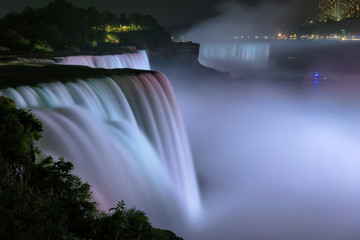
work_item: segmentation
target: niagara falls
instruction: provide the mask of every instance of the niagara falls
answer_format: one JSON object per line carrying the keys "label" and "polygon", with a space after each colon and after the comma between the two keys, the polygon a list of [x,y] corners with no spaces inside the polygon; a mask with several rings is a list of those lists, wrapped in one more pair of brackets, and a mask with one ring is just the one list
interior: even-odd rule
{"label": "niagara falls", "polygon": [[357,240],[360,236],[360,77],[359,62],[360,45],[360,1],[294,0],[286,2],[279,0],[202,0],[168,3],[155,3],[105,0],[88,3],[69,0],[24,1],[20,3],[5,0],[0,5],[0,213],[0,239],[175,239],[203,240],[207,239],[284,240],[324,239],[329,240]]}

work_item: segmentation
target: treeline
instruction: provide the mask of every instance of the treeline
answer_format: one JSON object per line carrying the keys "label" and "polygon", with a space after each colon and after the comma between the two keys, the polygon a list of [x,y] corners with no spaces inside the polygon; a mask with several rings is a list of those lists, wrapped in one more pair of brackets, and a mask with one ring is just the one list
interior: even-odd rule
{"label": "treeline", "polygon": [[122,201],[109,212],[103,212],[96,209],[97,204],[91,201],[91,193],[89,184],[82,182],[80,178],[72,174],[73,165],[63,159],[56,161],[49,157],[35,164],[35,157],[40,151],[36,146],[36,142],[41,138],[42,124],[28,111],[16,108],[14,101],[0,95],[0,240],[30,240],[34,239],[69,240],[83,239],[104,240],[124,239],[129,240],[151,239],[162,240],[181,240],[171,231],[153,228],[145,213],[134,208],[127,209]]}
{"label": "treeline", "polygon": [[297,29],[297,33],[302,34],[306,34],[311,35],[315,34],[324,35],[337,34],[346,36],[351,35],[359,35],[360,33],[360,19],[346,19],[348,20],[339,21],[317,22],[313,24],[309,25],[304,25],[300,27]]}
{"label": "treeline", "polygon": [[[129,15],[122,14],[117,16],[109,12],[98,12],[94,7],[86,8],[76,8],[70,3],[63,0],[56,0],[44,8],[27,8],[20,13],[12,12],[0,19],[0,51],[12,50],[13,51],[43,51],[64,50],[69,48],[88,49],[96,47],[104,47],[126,45],[134,45],[140,48],[152,49],[169,44],[171,40],[170,36],[158,23],[156,19],[149,15],[144,16],[136,13]],[[108,32],[105,26],[121,26],[140,26],[141,30],[124,32],[119,33],[116,37],[117,41],[108,41]]]}

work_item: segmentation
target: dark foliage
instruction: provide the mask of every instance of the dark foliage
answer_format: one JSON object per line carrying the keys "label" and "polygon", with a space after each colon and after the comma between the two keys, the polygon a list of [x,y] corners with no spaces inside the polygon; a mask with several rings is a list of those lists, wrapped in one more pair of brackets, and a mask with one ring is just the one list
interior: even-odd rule
{"label": "dark foliage", "polygon": [[35,158],[40,152],[35,143],[41,138],[42,124],[28,111],[17,109],[13,100],[0,95],[0,239],[5,240],[15,239],[19,240],[46,239],[56,240],[67,239],[176,239],[174,234],[166,230],[154,230],[151,225],[145,213],[134,208],[127,209],[122,201],[115,208],[110,209],[110,213],[101,212],[96,209],[96,203],[91,201],[90,185],[82,182],[80,178],[72,174],[73,164],[61,158],[54,162],[52,158],[48,157],[40,161]]}
{"label": "dark foliage", "polygon": [[[21,13],[10,13],[0,20],[0,46],[8,48],[13,51],[48,51],[48,49],[63,50],[69,47],[74,46],[84,49],[89,49],[95,45],[104,44],[107,33],[103,27],[107,25],[137,25],[141,26],[144,33],[128,36],[124,32],[124,36],[119,43],[121,45],[134,45],[141,47],[157,48],[162,45],[170,43],[170,36],[158,23],[154,18],[149,15],[143,16],[139,14],[134,14],[127,16],[122,13],[119,17],[109,12],[104,12],[100,13],[94,8],[76,8],[70,3],[63,0],[56,0],[44,8],[27,8]],[[36,47],[38,42],[46,42],[49,47],[45,48]]]}
{"label": "dark foliage", "polygon": [[0,216],[0,239],[59,239],[86,236],[90,229],[90,223],[97,212],[95,203],[90,201],[91,197],[90,186],[86,183],[82,183],[79,177],[71,174],[73,168],[72,164],[61,159],[55,163],[50,156],[39,163],[35,163],[35,156],[39,151],[36,146],[35,141],[39,140],[43,125],[29,112],[17,108],[12,100],[4,97],[0,97],[0,142],[1,146],[0,157]]}
{"label": "dark foliage", "polygon": [[115,208],[109,209],[114,213],[105,213],[103,212],[99,214],[94,223],[92,234],[92,239],[102,239],[106,240],[115,239],[113,240],[122,239],[151,239],[151,230],[152,228],[147,217],[145,213],[134,208],[126,209],[123,201],[119,202]]}

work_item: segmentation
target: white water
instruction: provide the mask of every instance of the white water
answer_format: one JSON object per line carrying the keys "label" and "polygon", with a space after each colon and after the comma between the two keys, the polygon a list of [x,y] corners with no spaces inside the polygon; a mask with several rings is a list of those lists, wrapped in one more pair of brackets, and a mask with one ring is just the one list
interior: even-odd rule
{"label": "white water", "polygon": [[267,61],[269,57],[270,48],[270,44],[265,42],[263,43],[254,43],[247,42],[243,43],[218,44],[207,44],[201,45],[199,57],[206,59],[225,59],[229,60],[250,61]]}
{"label": "white water", "polygon": [[88,66],[94,68],[104,68],[108,69],[121,68],[128,68],[146,70],[150,70],[150,66],[148,58],[145,50],[140,50],[135,53],[130,53],[114,55],[103,55],[99,56],[95,55],[70,56],[57,58],[57,64],[72,65],[79,65]]}
{"label": "white water", "polygon": [[[196,193],[193,188],[182,206],[179,194],[187,191],[178,187],[185,179],[169,177],[173,165],[157,155],[174,154],[166,151],[168,147],[161,148],[162,143],[173,137],[162,137],[169,131],[163,119],[163,101],[157,87],[146,85],[148,76],[140,75],[143,80],[138,80],[133,75],[130,82],[115,79],[80,81],[78,87],[66,83],[70,93],[58,91],[64,107],[44,109],[41,91],[35,92],[31,89],[7,89],[6,94],[17,99],[19,106],[26,106],[29,102],[38,107],[35,112],[45,124],[47,133],[41,147],[56,145],[56,149],[47,151],[54,155],[67,153],[66,160],[74,159],[78,173],[86,173],[90,183],[95,186],[95,196],[101,202],[113,207],[114,202],[108,202],[109,197],[116,200],[123,199],[148,212],[151,220],[159,226],[168,226],[186,239],[247,239],[264,240],[273,239],[286,240],[291,239],[302,240],[307,239],[348,240],[359,239],[360,207],[360,153],[358,145],[360,141],[359,114],[360,105],[358,77],[346,75],[327,75],[328,82],[324,81],[315,87],[310,77],[299,72],[285,71],[273,76],[259,71],[254,80],[262,79],[261,84],[246,84],[242,82],[225,80],[183,78],[181,74],[174,75],[175,89],[182,109],[195,159],[197,174],[201,180],[203,214],[197,215]],[[128,102],[119,115],[117,108],[97,100],[98,90],[93,94],[88,89],[118,89],[108,84],[114,80],[118,83]],[[192,212],[188,216],[199,216],[193,229],[179,227],[179,215],[183,212]],[[125,102],[112,94],[101,91],[107,102],[115,106]],[[285,75],[290,84],[282,87],[265,84],[267,80],[282,79]],[[117,120],[117,116],[126,116],[124,121]],[[173,227],[169,226],[171,218],[176,222]],[[62,88],[55,85],[44,88]],[[27,100],[17,96],[28,95]],[[123,159],[137,159],[128,162]],[[161,86],[160,76],[156,76]],[[135,117],[137,125],[133,124]]]}
{"label": "white water", "polygon": [[269,59],[270,53],[270,43],[268,42],[250,43],[252,42],[240,42],[236,43],[212,43],[201,44],[200,48],[199,59],[200,63],[205,66],[217,69],[221,71],[229,71],[233,68],[245,67],[262,68],[266,67]]}
{"label": "white water", "polygon": [[[67,160],[74,163],[76,172],[82,179],[90,183],[96,201],[100,203],[100,207],[106,210],[115,206],[117,201],[124,199],[127,204],[146,211],[154,224],[164,227],[171,227],[171,220],[178,222],[183,217],[189,220],[197,218],[201,213],[201,205],[195,173],[186,133],[173,91],[166,77],[160,73],[145,73],[140,75],[116,76],[100,79],[79,80],[66,83],[56,82],[45,84],[41,84],[35,87],[23,86],[15,89],[9,88],[2,90],[3,94],[14,99],[18,107],[29,109],[44,123],[44,133],[39,145],[45,155],[62,156]],[[173,219],[175,214],[179,219]]]}

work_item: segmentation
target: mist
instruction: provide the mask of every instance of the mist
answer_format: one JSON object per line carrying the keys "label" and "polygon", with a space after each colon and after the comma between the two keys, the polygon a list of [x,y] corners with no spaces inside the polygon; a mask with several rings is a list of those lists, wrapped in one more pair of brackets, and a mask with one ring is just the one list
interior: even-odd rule
{"label": "mist", "polygon": [[360,100],[356,93],[359,89],[358,77],[349,75],[331,75],[331,81],[316,88],[310,76],[304,74],[288,73],[289,80],[293,76],[302,83],[295,86],[291,83],[272,83],[264,73],[258,73],[257,80],[251,79],[241,81],[224,76],[220,78],[196,74],[194,78],[175,76],[169,73],[169,78],[175,89],[186,125],[197,171],[204,207],[202,220],[187,234],[183,235],[185,239],[276,239],[280,240],[295,239],[358,239],[360,235],[359,227],[360,219],[360,161],[360,150],[357,144],[360,142],[359,113]]}
{"label": "mist", "polygon": [[231,41],[234,36],[263,36],[276,34],[299,24],[303,22],[310,17],[316,20],[317,4],[313,1],[307,0],[305,1],[262,1],[255,4],[248,4],[244,2],[229,1],[217,5],[217,9],[218,15],[195,25],[188,31],[183,34],[184,39],[202,44],[202,43]]}

